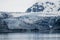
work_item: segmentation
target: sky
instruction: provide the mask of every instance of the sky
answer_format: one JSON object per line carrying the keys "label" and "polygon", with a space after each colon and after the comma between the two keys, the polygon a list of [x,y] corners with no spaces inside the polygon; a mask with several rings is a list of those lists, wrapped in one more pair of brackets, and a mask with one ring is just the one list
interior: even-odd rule
{"label": "sky", "polygon": [[9,12],[24,12],[31,6],[38,1],[36,0],[0,0],[0,11]]}

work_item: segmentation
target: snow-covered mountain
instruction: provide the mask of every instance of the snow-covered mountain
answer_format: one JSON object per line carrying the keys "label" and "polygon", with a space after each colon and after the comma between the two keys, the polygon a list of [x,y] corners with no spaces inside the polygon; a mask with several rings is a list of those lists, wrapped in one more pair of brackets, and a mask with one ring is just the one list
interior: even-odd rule
{"label": "snow-covered mountain", "polygon": [[47,13],[52,12],[56,12],[60,11],[60,5],[59,1],[55,3],[55,2],[46,1],[44,2],[38,2],[34,4],[25,11],[28,12],[49,12]]}

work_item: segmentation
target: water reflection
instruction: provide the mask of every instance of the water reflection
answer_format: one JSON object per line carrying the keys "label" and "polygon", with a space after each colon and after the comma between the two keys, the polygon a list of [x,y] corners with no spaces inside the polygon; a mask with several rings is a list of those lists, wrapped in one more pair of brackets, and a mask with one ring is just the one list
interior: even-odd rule
{"label": "water reflection", "polygon": [[39,34],[35,33],[37,34],[33,33],[8,33],[6,34],[0,34],[0,40],[60,40],[60,34]]}

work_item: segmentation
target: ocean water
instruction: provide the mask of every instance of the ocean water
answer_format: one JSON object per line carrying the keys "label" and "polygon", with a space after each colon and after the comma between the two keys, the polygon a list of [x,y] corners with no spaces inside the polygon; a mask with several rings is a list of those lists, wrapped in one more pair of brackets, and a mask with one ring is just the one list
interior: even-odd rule
{"label": "ocean water", "polygon": [[6,33],[4,34],[0,34],[0,40],[60,40],[60,34],[47,34],[35,33]]}

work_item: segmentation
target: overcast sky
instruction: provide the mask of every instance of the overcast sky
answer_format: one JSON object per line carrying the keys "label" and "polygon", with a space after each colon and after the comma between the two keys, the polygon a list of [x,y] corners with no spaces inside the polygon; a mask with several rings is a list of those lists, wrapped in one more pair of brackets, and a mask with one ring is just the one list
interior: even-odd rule
{"label": "overcast sky", "polygon": [[37,2],[36,0],[0,0],[0,11],[4,11],[11,12],[25,12],[27,8],[28,8],[33,5],[33,4]]}

